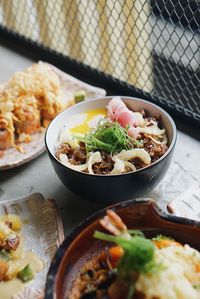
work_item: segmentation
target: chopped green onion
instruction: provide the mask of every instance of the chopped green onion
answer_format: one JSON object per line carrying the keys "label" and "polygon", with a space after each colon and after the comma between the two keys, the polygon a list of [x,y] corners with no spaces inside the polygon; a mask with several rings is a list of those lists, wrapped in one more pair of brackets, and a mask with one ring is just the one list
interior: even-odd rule
{"label": "chopped green onion", "polygon": [[20,272],[19,270],[18,276],[22,281],[23,282],[27,282],[33,279],[34,278],[34,274],[32,270],[30,265],[28,263]]}
{"label": "chopped green onion", "polygon": [[152,241],[141,236],[135,235],[136,236],[131,236],[130,239],[125,238],[121,235],[117,236],[110,235],[97,231],[96,231],[94,235],[96,238],[116,243],[124,249],[124,254],[121,259],[119,263],[118,268],[121,272],[138,271],[145,272],[151,272],[152,267],[155,265],[154,257],[155,247]]}
{"label": "chopped green onion", "polygon": [[137,142],[132,138],[128,135],[128,130],[120,126],[121,125],[117,122],[110,122],[103,120],[104,121],[101,120],[98,124],[96,129],[92,130],[88,133],[84,134],[86,135],[82,137],[75,137],[77,140],[85,143],[87,152],[100,150],[104,150],[110,153],[123,150],[124,149],[126,150],[132,148],[136,146],[137,148]]}
{"label": "chopped green onion", "polygon": [[128,299],[132,299],[134,294],[135,288],[133,284],[130,284],[127,297],[125,298]]}

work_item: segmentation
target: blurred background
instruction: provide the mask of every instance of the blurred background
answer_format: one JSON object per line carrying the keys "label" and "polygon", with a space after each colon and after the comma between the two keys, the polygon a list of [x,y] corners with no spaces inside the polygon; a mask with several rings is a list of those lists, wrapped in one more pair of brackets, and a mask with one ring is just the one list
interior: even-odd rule
{"label": "blurred background", "polygon": [[13,46],[20,44],[38,54],[39,58],[53,63],[67,72],[72,74],[87,82],[103,87],[113,93],[143,97],[159,104],[168,110],[189,122],[200,125],[200,0],[153,0],[149,1],[139,0],[39,0],[0,0],[0,35],[13,42]]}

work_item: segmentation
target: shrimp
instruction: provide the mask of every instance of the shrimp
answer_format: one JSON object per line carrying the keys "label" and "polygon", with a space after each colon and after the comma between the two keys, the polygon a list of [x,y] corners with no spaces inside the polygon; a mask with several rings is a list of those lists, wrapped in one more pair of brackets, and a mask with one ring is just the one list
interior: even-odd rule
{"label": "shrimp", "polygon": [[107,230],[113,234],[117,236],[122,235],[128,239],[132,238],[131,237],[126,226],[122,220],[113,210],[109,209],[106,212],[107,215],[103,217],[100,221],[100,224]]}

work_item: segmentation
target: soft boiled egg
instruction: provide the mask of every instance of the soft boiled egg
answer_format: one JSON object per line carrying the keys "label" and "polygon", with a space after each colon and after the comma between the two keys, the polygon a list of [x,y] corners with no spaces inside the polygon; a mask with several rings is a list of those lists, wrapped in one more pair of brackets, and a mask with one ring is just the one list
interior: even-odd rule
{"label": "soft boiled egg", "polygon": [[76,148],[78,145],[77,141],[74,139],[74,135],[83,135],[88,132],[89,132],[91,128],[95,128],[100,120],[107,116],[107,114],[106,109],[102,108],[100,109],[94,109],[83,113],[79,113],[71,116],[66,122],[65,126],[61,129],[59,137],[59,142],[62,143],[69,143],[72,148]]}
{"label": "soft boiled egg", "polygon": [[77,114],[73,116],[72,115],[72,119],[68,121],[70,128],[70,132],[73,134],[84,134],[88,132],[91,128],[95,128],[100,120],[104,118],[107,114],[106,109],[102,108],[98,109],[96,109],[90,110],[84,113]]}

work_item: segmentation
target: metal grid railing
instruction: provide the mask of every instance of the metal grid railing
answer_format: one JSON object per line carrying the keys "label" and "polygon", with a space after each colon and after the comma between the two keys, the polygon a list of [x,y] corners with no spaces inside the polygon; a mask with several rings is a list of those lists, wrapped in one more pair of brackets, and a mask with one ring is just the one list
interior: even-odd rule
{"label": "metal grid railing", "polygon": [[176,110],[180,110],[183,114],[188,115],[200,123],[200,17],[200,4],[198,0],[153,0],[149,1],[141,0],[114,0],[19,0],[0,0],[0,26],[31,41],[62,54],[77,61],[85,64],[115,78],[126,82],[140,89],[141,95],[147,92],[159,102]]}

